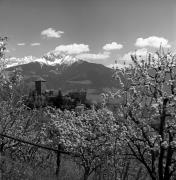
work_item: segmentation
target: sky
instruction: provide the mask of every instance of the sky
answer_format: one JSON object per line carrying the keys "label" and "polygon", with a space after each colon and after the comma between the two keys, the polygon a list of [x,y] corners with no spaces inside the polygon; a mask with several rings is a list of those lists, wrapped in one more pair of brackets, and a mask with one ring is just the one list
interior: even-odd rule
{"label": "sky", "polygon": [[44,55],[49,52],[53,52],[57,54],[62,53],[68,54],[71,56],[97,63],[108,65],[113,64],[117,60],[119,64],[126,58],[128,59],[129,54],[135,51],[143,54],[152,49],[157,49],[161,44],[165,48],[170,48],[174,49],[176,45],[176,1],[172,0],[88,0],[0,0],[0,36],[8,36],[8,48],[7,55],[10,57],[22,58],[28,56],[42,57]]}

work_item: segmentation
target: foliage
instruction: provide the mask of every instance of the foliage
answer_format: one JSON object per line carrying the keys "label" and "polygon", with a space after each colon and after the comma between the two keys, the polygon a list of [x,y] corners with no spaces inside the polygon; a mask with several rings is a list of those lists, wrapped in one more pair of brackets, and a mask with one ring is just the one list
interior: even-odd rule
{"label": "foliage", "polygon": [[169,52],[165,54],[162,50],[153,55],[149,54],[147,58],[143,59],[134,55],[130,57],[134,60],[132,65],[123,69],[116,69],[115,72],[114,77],[121,82],[121,86],[119,90],[114,93],[111,93],[103,96],[105,101],[108,99],[113,99],[116,106],[116,114],[120,127],[119,146],[122,148],[128,147],[128,151],[123,154],[121,154],[137,160],[144,166],[153,180],[164,180],[175,179],[176,161],[175,146],[176,148],[176,70],[176,56]]}
{"label": "foliage", "polygon": [[[56,109],[51,107],[40,108],[36,109],[27,107],[23,101],[23,94],[22,90],[23,78],[20,70],[16,70],[11,73],[5,72],[6,56],[5,58],[6,38],[0,38],[0,119],[0,133],[7,134],[13,137],[25,140],[25,142],[16,141],[0,135],[0,172],[3,179],[8,179],[12,177],[15,179],[31,179],[34,177],[42,180],[44,175],[50,179],[55,179],[54,173],[59,171],[63,179],[73,178],[73,171],[68,175],[64,168],[68,168],[72,169],[76,162],[77,166],[74,170],[78,175],[79,167],[83,173],[82,179],[86,180],[92,176],[96,179],[119,179],[123,180],[130,179],[147,179],[149,175],[151,180],[171,180],[176,178],[176,91],[176,56],[169,52],[165,53],[161,51],[154,54],[149,54],[146,59],[132,55],[133,64],[123,69],[116,69],[114,75],[120,84],[120,88],[108,93],[102,94],[103,104],[98,109],[94,108],[80,112]],[[70,156],[60,155],[59,151],[52,151],[33,146],[29,142],[44,146],[70,154]],[[60,90],[53,106],[60,106],[65,103]],[[68,104],[71,108],[71,102],[68,98]],[[85,94],[82,95],[81,98],[85,99]],[[60,105],[57,101],[62,102]],[[69,162],[74,161],[74,163]]]}
{"label": "foliage", "polygon": [[71,152],[75,158],[77,163],[84,168],[84,175],[86,180],[89,175],[95,171],[105,160],[106,156],[112,151],[114,138],[117,132],[118,128],[111,112],[105,109],[99,110],[98,111],[90,110],[86,111],[82,114],[76,114],[75,112],[65,111],[63,112],[58,110],[48,109],[48,113],[50,116],[51,122],[51,126],[49,131],[52,136],[53,143],[61,144],[64,149]]}
{"label": "foliage", "polygon": [[[42,129],[43,125],[46,120],[42,109],[37,109],[31,110],[25,106],[23,102],[22,85],[23,81],[21,73],[18,69],[10,73],[6,72],[5,67],[7,60],[5,56],[6,42],[6,38],[1,38],[0,49],[0,112],[0,133],[10,135],[11,137],[20,138],[26,140],[30,142],[38,143],[42,143],[44,138]],[[10,139],[2,136],[0,136],[0,178],[5,179],[11,178],[13,177],[17,179],[26,179],[31,175],[30,171],[38,169],[45,168],[53,161],[55,154],[49,153],[40,149]],[[22,167],[26,167],[25,171]]]}

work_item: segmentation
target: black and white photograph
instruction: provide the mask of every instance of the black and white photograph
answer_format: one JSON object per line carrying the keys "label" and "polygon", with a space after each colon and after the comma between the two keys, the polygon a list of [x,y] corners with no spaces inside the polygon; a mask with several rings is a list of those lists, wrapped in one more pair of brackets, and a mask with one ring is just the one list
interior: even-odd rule
{"label": "black and white photograph", "polygon": [[176,0],[171,0],[0,0],[0,180],[176,180]]}

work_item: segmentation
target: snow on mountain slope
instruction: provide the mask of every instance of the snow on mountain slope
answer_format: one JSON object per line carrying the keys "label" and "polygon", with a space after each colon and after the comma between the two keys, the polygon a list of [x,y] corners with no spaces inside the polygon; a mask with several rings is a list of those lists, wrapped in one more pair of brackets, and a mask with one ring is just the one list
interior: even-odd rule
{"label": "snow on mountain slope", "polygon": [[54,66],[58,64],[60,65],[64,64],[65,65],[70,65],[80,60],[75,57],[73,57],[69,55],[62,55],[56,56],[52,54],[48,54],[46,55],[45,56],[41,58],[37,58],[33,56],[27,56],[23,58],[17,58],[13,57],[9,59],[7,64],[7,68],[19,65],[26,64],[33,62],[38,62],[42,65],[41,66],[44,64],[52,66]]}
{"label": "snow on mountain slope", "polygon": [[[50,65],[44,64],[45,62],[43,58],[34,60],[32,62],[24,64],[18,65],[18,68],[20,68],[26,83],[29,83],[29,85],[33,84],[36,78],[40,77],[46,80],[46,84],[48,89],[61,89],[66,92],[67,91],[73,90],[88,89],[92,89],[96,90],[96,94],[98,92],[102,92],[103,89],[106,88],[116,87],[118,84],[112,77],[113,73],[113,70],[101,64],[97,64],[79,60],[79,61],[75,62],[73,58],[73,61],[69,61],[66,57],[63,61],[63,59],[53,60],[55,61],[49,61],[52,66]],[[11,67],[6,70],[9,71],[13,71],[15,67]],[[59,63],[57,64],[54,67],[54,63]],[[29,59],[26,59],[27,63]],[[64,64],[62,63],[67,63],[66,65]]]}

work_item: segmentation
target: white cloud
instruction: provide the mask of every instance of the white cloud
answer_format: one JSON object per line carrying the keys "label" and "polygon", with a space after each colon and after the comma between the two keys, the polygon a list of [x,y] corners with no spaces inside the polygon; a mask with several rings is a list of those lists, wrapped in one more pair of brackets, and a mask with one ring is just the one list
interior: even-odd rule
{"label": "white cloud", "polygon": [[140,48],[142,49],[138,49],[135,51],[130,51],[119,57],[116,61],[116,63],[108,65],[108,67],[112,68],[113,67],[118,67],[122,68],[120,67],[130,66],[128,65],[135,63],[132,60],[131,56],[134,55],[136,56],[139,63],[142,61],[140,60],[144,60],[144,61],[148,59],[149,55],[151,55],[151,57],[155,60],[159,59],[158,58],[158,55],[154,52],[156,51],[149,51],[149,50],[145,48]]}
{"label": "white cloud", "polygon": [[40,46],[40,43],[31,43],[31,46]]}
{"label": "white cloud", "polygon": [[136,55],[139,60],[142,59],[146,59],[148,57],[149,53],[151,54],[153,53],[149,52],[146,48],[140,48],[142,49],[138,49],[135,51],[131,51],[125,54],[117,59],[117,63],[116,64],[110,64],[109,67],[112,67],[114,65],[115,67],[117,66],[121,68],[122,67],[127,66],[131,64],[133,64],[133,62],[131,58],[131,55]]}
{"label": "white cloud", "polygon": [[56,31],[56,30],[52,28],[50,28],[43,30],[41,33],[41,35],[47,38],[60,38],[61,36],[64,32],[62,31]]}
{"label": "white cloud", "polygon": [[161,46],[165,48],[170,48],[171,46],[172,45],[168,44],[168,40],[162,37],[152,36],[149,37],[144,39],[145,38],[137,38],[135,44],[136,46],[141,47],[148,47],[146,46],[150,47],[159,48]]}
{"label": "white cloud", "polygon": [[58,54],[64,52],[62,53],[73,54],[81,54],[79,53],[89,52],[89,46],[84,44],[79,44],[73,43],[75,44],[63,45],[57,46],[54,51],[54,53]]}
{"label": "white cloud", "polygon": [[131,51],[123,55],[120,59],[126,61],[131,61],[131,55],[136,55],[138,59],[139,58],[146,58],[149,52],[148,51],[146,48],[140,48],[142,49],[138,49],[135,51]]}
{"label": "white cloud", "polygon": [[123,48],[123,45],[121,44],[115,43],[117,42],[112,42],[112,43],[104,45],[103,48],[103,49],[107,51],[114,50],[119,50]]}
{"label": "white cloud", "polygon": [[102,53],[94,54],[88,53],[80,54],[76,56],[76,58],[84,60],[97,60],[106,59],[110,57],[110,53],[106,52]]}
{"label": "white cloud", "polygon": [[124,68],[124,64],[117,63],[111,64],[110,64],[106,66],[112,69],[118,68],[123,69]]}
{"label": "white cloud", "polygon": [[26,56],[22,58],[13,57],[9,58],[8,62],[7,67],[18,66],[16,65],[27,64],[33,62],[38,62],[47,64],[47,61],[43,58],[37,58],[33,56]]}
{"label": "white cloud", "polygon": [[25,46],[27,44],[23,43],[19,43],[16,45],[21,46]]}
{"label": "white cloud", "polygon": [[26,64],[34,61],[36,58],[32,56],[26,56],[22,58],[13,57],[9,58],[8,61],[7,67],[17,66],[18,65],[22,64]]}

